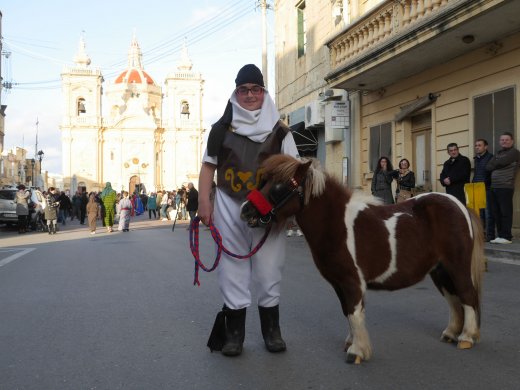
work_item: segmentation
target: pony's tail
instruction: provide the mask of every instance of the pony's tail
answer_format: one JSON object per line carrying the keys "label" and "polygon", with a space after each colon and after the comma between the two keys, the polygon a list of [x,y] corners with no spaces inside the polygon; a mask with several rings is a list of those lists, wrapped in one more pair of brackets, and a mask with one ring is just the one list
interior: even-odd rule
{"label": "pony's tail", "polygon": [[477,311],[478,309],[478,323],[480,327],[481,299],[481,289],[483,276],[485,269],[485,264],[484,243],[482,222],[472,210],[468,210],[470,215],[472,231],[473,231],[473,244],[471,260],[471,276],[474,288],[477,292],[478,304]]}

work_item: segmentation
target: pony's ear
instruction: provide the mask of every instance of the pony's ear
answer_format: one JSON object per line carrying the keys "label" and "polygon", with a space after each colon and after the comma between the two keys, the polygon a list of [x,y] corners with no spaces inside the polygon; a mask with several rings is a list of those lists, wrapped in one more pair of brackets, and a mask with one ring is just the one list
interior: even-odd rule
{"label": "pony's ear", "polygon": [[309,160],[298,165],[298,166],[295,173],[295,180],[299,183],[301,183],[306,176],[308,170],[313,161]]}

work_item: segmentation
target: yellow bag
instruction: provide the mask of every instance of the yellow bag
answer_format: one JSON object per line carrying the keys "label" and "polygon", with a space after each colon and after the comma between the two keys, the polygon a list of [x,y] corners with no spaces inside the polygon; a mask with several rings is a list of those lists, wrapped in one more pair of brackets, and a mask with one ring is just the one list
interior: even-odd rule
{"label": "yellow bag", "polygon": [[466,205],[469,209],[473,209],[478,216],[481,209],[486,209],[486,190],[484,182],[478,182],[476,183],[467,183],[464,185],[464,189],[466,197]]}

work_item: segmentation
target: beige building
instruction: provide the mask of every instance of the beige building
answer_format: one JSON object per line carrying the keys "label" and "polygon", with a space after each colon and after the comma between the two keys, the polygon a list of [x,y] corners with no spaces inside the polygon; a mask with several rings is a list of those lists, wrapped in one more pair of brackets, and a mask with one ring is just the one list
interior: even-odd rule
{"label": "beige building", "polygon": [[[5,131],[5,115],[6,105],[3,105],[1,99],[3,87],[2,61],[0,61],[0,153],[2,153],[4,149]],[[0,38],[2,35],[2,20],[3,16],[0,10]],[[0,39],[0,57],[3,52],[3,48],[2,39]]]}
{"label": "beige building", "polygon": [[114,190],[144,190],[148,192],[164,189],[173,190],[188,182],[197,180],[200,168],[203,125],[202,114],[203,81],[200,73],[194,71],[185,45],[176,70],[167,75],[162,87],[144,70],[141,50],[134,36],[128,55],[128,65],[117,77],[105,83],[101,71],[90,66],[91,61],[85,50],[85,43],[82,37],[73,67],[65,67],[62,73],[62,89],[64,100],[64,114],[61,126],[63,162],[63,187],[74,189],[85,185],[88,191],[103,189],[105,182],[111,182]]}
{"label": "beige building", "polygon": [[44,189],[48,188],[47,182],[48,174],[46,171],[41,171],[41,161],[37,159],[29,159],[27,149],[16,147],[9,150],[4,150],[0,155],[0,187],[13,187],[23,183],[27,187],[38,187]]}
{"label": "beige building", "polygon": [[[503,131],[511,131],[515,136],[519,148],[520,107],[520,1],[512,0],[365,0],[323,0],[307,1],[279,0],[275,2],[276,35],[277,105],[290,126],[307,139],[315,138],[315,154],[331,172],[347,181],[350,187],[360,187],[369,191],[374,166],[381,155],[388,155],[395,166],[402,157],[410,159],[420,190],[445,192],[439,181],[443,162],[447,160],[446,145],[451,142],[457,142],[462,153],[472,159],[474,141],[478,138],[488,139],[492,153],[499,149],[498,138]],[[520,178],[516,180],[514,225],[520,228]],[[349,94],[347,100],[341,92]]]}

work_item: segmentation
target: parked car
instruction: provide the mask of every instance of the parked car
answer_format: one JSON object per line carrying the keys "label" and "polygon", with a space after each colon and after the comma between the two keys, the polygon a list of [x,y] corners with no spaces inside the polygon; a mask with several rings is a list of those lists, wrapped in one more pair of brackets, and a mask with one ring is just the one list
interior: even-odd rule
{"label": "parked car", "polygon": [[[0,189],[0,224],[13,225],[17,224],[18,220],[16,213],[16,209],[15,196],[17,191],[18,191],[16,187],[5,187]],[[38,219],[44,212],[46,205],[45,197],[40,191],[34,188],[27,188],[31,193],[31,198],[32,204],[30,208],[30,227],[35,230],[36,222]]]}

